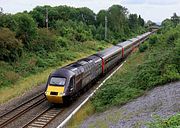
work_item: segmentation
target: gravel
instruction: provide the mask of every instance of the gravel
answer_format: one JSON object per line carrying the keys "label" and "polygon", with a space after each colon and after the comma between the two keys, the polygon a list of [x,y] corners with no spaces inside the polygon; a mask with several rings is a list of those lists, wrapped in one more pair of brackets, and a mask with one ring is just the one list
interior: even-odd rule
{"label": "gravel", "polygon": [[45,85],[39,85],[41,86],[37,86],[35,87],[31,90],[25,93],[18,97],[16,97],[5,103],[4,104],[0,104],[0,115],[1,115],[9,110],[12,110],[10,109],[14,108],[20,104],[24,102],[33,97],[41,92],[45,89]]}
{"label": "gravel", "polygon": [[[45,85],[41,85],[36,87],[35,87],[31,90],[25,93],[18,97],[12,99],[6,103],[0,105],[0,114],[1,116],[4,112],[5,113],[14,108],[33,97],[36,95],[37,95],[44,91],[45,87]],[[16,120],[4,127],[9,128],[13,128],[11,127],[17,128],[21,127],[32,119],[40,113],[45,109],[51,105],[46,101],[44,102],[38,106],[34,108],[27,112]]]}
{"label": "gravel", "polygon": [[119,107],[114,107],[102,113],[98,113],[93,115],[86,120],[85,120],[81,126],[81,128],[92,128],[96,127],[99,128],[103,127],[116,128],[146,128],[146,126],[147,122],[152,121],[154,115],[158,115],[164,118],[166,118],[180,112],[180,81],[177,82],[168,84],[164,86],[157,87],[152,90],[148,92],[143,96],[142,96],[131,102],[130,102],[123,106]]}

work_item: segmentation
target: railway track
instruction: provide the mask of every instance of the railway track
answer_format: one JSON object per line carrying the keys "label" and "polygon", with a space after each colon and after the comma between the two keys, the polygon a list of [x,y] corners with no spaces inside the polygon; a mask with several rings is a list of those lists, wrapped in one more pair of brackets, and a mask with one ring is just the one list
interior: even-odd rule
{"label": "railway track", "polygon": [[22,127],[25,128],[44,128],[46,126],[54,119],[64,110],[62,109],[53,107],[49,107],[36,117],[29,122],[24,126]]}
{"label": "railway track", "polygon": [[44,93],[41,93],[36,96],[21,104],[9,111],[0,116],[0,128],[4,127],[15,120],[19,117],[25,113],[29,111],[40,104],[46,100],[44,95],[42,94]]}

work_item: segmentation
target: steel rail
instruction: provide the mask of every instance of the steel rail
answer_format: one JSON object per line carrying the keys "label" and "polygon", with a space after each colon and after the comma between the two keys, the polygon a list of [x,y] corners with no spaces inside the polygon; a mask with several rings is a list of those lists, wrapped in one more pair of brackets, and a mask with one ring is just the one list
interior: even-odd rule
{"label": "steel rail", "polygon": [[34,118],[29,122],[22,127],[23,128],[44,128],[46,126],[60,114],[63,110],[64,109],[53,108],[55,107],[50,107],[46,109],[37,116]]}
{"label": "steel rail", "polygon": [[[46,100],[44,96],[43,97],[43,93],[40,93],[40,94],[21,104],[15,108],[0,116],[0,128],[1,128],[7,125],[15,120],[19,117],[33,108],[37,106]],[[29,104],[35,100],[38,99],[36,102],[35,102],[31,104]],[[37,98],[41,98],[39,99]]]}

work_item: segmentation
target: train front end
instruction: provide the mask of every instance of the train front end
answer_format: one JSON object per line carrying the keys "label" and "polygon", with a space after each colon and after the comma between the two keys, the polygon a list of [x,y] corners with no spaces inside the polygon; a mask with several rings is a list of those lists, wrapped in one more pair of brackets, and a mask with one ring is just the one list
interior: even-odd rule
{"label": "train front end", "polygon": [[66,78],[56,77],[51,77],[46,90],[45,94],[48,101],[52,103],[63,103],[63,97],[65,96],[64,89],[66,87],[64,87],[66,80]]}
{"label": "train front end", "polygon": [[48,80],[47,83],[45,93],[46,98],[48,101],[48,102],[56,104],[62,104],[66,103],[67,98],[70,96],[69,89],[69,84],[71,83],[69,83],[71,76],[72,78],[72,73],[68,71],[63,69],[60,69],[56,71],[50,75]]}

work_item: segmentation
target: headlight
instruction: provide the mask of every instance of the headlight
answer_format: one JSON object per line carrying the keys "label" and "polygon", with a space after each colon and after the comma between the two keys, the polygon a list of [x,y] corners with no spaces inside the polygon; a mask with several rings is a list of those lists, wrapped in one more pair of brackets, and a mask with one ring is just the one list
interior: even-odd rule
{"label": "headlight", "polygon": [[60,96],[65,96],[65,93],[60,93]]}

